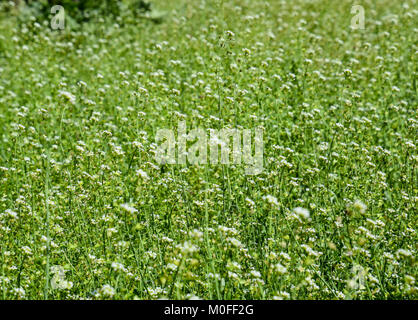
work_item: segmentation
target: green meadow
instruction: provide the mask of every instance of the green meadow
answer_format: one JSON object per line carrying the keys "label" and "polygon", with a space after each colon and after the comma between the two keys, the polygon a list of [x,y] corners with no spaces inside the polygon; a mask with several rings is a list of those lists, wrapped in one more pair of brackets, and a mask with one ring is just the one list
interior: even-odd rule
{"label": "green meadow", "polygon": [[[417,299],[417,292],[417,119],[418,1],[276,0],[154,1],[147,7],[132,9],[127,1],[121,1],[116,14],[98,11],[81,20],[68,9],[63,30],[50,27],[54,17],[47,7],[17,5],[12,1],[0,1],[0,299],[379,299]],[[158,130],[169,129],[176,133],[180,121],[187,123],[187,129],[219,130],[225,128],[263,130],[263,172],[248,175],[244,163],[161,163],[156,160]],[[355,4],[364,8],[364,26],[360,25],[362,11],[352,11]]]}

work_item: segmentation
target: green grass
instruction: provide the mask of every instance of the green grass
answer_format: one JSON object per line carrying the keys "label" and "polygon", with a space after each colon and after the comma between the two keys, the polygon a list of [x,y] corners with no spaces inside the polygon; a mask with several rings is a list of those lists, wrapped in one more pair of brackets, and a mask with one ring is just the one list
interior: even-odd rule
{"label": "green grass", "polygon": [[[269,1],[253,0],[203,1],[155,1],[155,7],[169,13],[160,25],[145,19],[134,20],[128,13],[116,21],[107,16],[64,31],[52,31],[47,20],[37,28],[31,20],[19,23],[15,15],[0,13],[0,295],[1,299],[154,299],[158,298],[253,299],[416,299],[417,204],[417,1],[359,1],[365,8],[365,30],[350,30],[352,1]],[[186,119],[188,128],[264,128],[264,173],[252,177],[244,174],[244,166],[210,165],[158,165],[154,158],[156,130],[176,127],[179,119]],[[64,267],[66,283],[58,289],[50,284],[57,276],[54,266]],[[301,218],[293,212],[298,206],[310,210],[310,219]],[[146,172],[148,179],[137,174],[137,169]],[[122,205],[127,204],[137,210],[126,210]],[[352,285],[360,277],[360,286]]]}

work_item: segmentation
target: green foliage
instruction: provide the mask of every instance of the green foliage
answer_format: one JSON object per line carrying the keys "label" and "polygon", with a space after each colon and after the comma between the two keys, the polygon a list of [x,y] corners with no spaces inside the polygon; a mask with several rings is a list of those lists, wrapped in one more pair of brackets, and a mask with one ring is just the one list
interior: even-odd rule
{"label": "green foliage", "polygon": [[[75,22],[83,22],[102,17],[119,17],[129,11],[134,15],[149,14],[152,10],[150,2],[142,0],[128,0],[124,1],[112,0],[101,0],[103,1],[91,0],[76,1],[74,0],[43,0],[33,1],[29,0],[27,1],[17,2],[14,7],[17,8],[17,14],[21,22],[29,21],[34,19],[39,22],[39,21],[51,16],[51,8],[57,5],[62,6],[65,11],[66,17]],[[10,9],[10,2],[4,3],[3,9],[7,8]]]}
{"label": "green foliage", "polygon": [[[214,1],[160,0],[150,13],[145,5],[136,15],[124,8],[116,18],[100,14],[65,30],[51,30],[48,19],[30,12],[19,25],[16,20],[24,8],[0,16],[0,299],[187,299],[195,296],[206,299],[417,299],[417,88],[418,49],[415,1],[365,1],[365,30],[350,29],[352,0],[328,1],[294,0],[290,1],[242,0]],[[264,128],[264,173],[254,176],[245,175],[244,165],[160,165],[155,159],[157,129],[176,129],[178,121],[185,120],[189,129]],[[148,17],[159,16],[158,8],[171,12],[162,24],[149,23]]]}

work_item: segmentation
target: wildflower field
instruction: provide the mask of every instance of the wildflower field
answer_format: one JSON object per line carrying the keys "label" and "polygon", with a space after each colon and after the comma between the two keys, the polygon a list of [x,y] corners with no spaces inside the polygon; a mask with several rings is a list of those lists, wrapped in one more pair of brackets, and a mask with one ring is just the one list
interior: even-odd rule
{"label": "wildflower field", "polygon": [[[39,9],[0,0],[0,299],[417,299],[417,111],[418,1],[278,0],[159,0],[137,14],[126,6],[128,1],[120,1],[118,15],[98,14],[80,23],[67,12],[64,29],[51,28],[52,13],[37,15]],[[159,163],[156,159],[158,129],[177,130],[180,122],[187,122],[187,129],[263,129],[263,171],[247,175],[244,164],[223,164]],[[364,9],[364,27],[353,26],[355,3]]]}

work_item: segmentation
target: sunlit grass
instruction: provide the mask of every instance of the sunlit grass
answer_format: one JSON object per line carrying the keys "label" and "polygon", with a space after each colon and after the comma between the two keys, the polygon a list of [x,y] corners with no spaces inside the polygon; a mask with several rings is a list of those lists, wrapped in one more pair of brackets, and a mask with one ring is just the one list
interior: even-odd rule
{"label": "sunlit grass", "polygon": [[[144,19],[135,19],[128,13],[118,20],[106,16],[60,32],[49,29],[49,20],[18,22],[16,15],[0,13],[0,291],[2,299],[155,299],[159,298],[248,299],[383,299],[416,298],[417,155],[416,150],[417,114],[417,18],[416,1],[378,1],[365,5],[365,30],[350,30],[352,1],[155,1],[157,9],[168,13],[160,24]],[[209,165],[158,165],[155,160],[155,132],[161,128],[175,129],[179,120],[186,120],[188,128],[264,128],[264,173],[254,176],[245,175],[243,166]]]}

